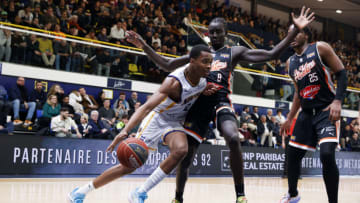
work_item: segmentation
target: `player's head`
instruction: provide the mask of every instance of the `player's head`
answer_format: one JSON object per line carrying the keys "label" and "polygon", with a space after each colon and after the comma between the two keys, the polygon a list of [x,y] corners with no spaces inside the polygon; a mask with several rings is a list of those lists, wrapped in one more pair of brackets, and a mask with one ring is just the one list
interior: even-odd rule
{"label": "player's head", "polygon": [[211,43],[212,46],[216,49],[223,47],[225,42],[225,37],[227,33],[227,24],[224,18],[216,17],[218,18],[214,18],[210,23],[208,28],[209,36]]}
{"label": "player's head", "polygon": [[197,67],[193,70],[197,72],[199,76],[204,77],[205,77],[209,74],[211,66],[212,61],[213,59],[210,48],[208,46],[204,45],[197,45],[193,47],[190,52],[190,63],[193,67]]}
{"label": "player's head", "polygon": [[306,27],[302,29],[297,35],[294,40],[291,44],[291,47],[295,48],[300,47],[307,43],[312,41],[312,34],[309,28],[307,27]]}

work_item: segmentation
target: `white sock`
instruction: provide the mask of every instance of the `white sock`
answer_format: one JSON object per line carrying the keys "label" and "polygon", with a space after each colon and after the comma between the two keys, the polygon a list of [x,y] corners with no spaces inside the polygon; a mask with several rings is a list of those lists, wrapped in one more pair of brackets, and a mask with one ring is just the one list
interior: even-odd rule
{"label": "white sock", "polygon": [[146,192],[146,193],[150,190],[165,178],[168,174],[166,174],[159,166],[147,179],[143,185],[139,188],[139,192]]}
{"label": "white sock", "polygon": [[76,191],[77,193],[86,194],[91,191],[95,189],[93,185],[93,184],[92,180],[90,183],[86,184],[81,187]]}

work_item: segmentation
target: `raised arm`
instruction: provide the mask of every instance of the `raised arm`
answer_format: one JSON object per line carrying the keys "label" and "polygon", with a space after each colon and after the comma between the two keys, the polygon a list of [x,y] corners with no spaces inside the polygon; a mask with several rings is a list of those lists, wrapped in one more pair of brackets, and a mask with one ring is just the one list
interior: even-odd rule
{"label": "raised arm", "polygon": [[165,57],[158,54],[144,41],[140,35],[135,32],[131,31],[127,31],[127,41],[133,44],[138,48],[143,49],[144,51],[150,59],[162,69],[162,70],[170,72],[178,68],[179,67],[183,66],[188,63],[189,63],[190,59],[188,55],[182,56],[178,58],[174,58],[170,59]]}
{"label": "raised arm", "polygon": [[170,96],[170,97],[175,94],[180,92],[181,88],[180,83],[174,78],[167,77],[157,92],[154,93],[145,104],[140,107],[131,117],[129,121],[122,131],[117,135],[113,141],[109,146],[106,151],[112,151],[118,143],[127,137],[129,132],[144,119],[146,115],[147,115],[158,105],[167,97]]}
{"label": "raised arm", "polygon": [[305,12],[305,7],[302,7],[301,14],[297,17],[294,16],[294,13],[291,13],[292,15],[293,22],[295,26],[291,25],[287,36],[271,50],[257,49],[249,49],[245,47],[241,46],[237,46],[232,48],[233,54],[233,58],[235,63],[242,61],[252,62],[255,63],[268,61],[279,57],[281,54],[290,44],[295,38],[299,31],[301,30],[309,24],[315,19],[315,13],[313,12],[309,15],[310,9],[309,7]]}
{"label": "raised arm", "polygon": [[344,98],[345,98],[347,83],[347,74],[343,64],[330,45],[325,42],[318,42],[316,45],[318,49],[320,57],[324,64],[330,68],[332,72],[334,72],[335,75],[337,80],[337,85],[335,98],[331,104],[325,109],[330,111],[329,119],[333,121],[336,121],[340,119],[341,111],[341,104]]}

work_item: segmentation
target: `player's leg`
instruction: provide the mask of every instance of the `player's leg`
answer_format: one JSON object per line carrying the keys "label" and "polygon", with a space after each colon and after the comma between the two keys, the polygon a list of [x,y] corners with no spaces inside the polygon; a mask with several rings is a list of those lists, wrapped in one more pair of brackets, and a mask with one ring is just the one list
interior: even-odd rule
{"label": "player's leg", "polygon": [[338,144],[339,143],[333,142],[325,142],[320,145],[320,157],[323,167],[323,177],[325,184],[328,197],[329,203],[337,203],[338,201],[338,195],[339,175],[339,171],[336,163],[335,154],[335,150]]}
{"label": "player's leg", "polygon": [[301,163],[302,159],[306,153],[306,150],[310,150],[315,151],[316,139],[316,134],[312,127],[312,115],[302,112],[300,112],[295,125],[294,129],[293,134],[290,139],[289,144],[287,147],[288,162],[287,166],[288,180],[288,193],[281,199],[280,203],[296,203],[300,201],[300,197],[297,190],[298,180],[300,175]]}
{"label": "player's leg", "polygon": [[176,191],[175,198],[173,202],[176,203],[182,203],[183,201],[183,195],[186,182],[188,178],[189,173],[189,169],[194,158],[196,152],[200,144],[199,141],[196,140],[192,137],[187,135],[188,139],[188,152],[184,159],[181,161],[177,168],[176,175]]}
{"label": "player's leg", "polygon": [[245,198],[244,182],[243,159],[241,148],[240,139],[235,116],[233,112],[230,108],[224,108],[217,112],[217,125],[221,134],[225,138],[226,143],[230,150],[230,165],[233,175],[234,180],[237,199],[237,202],[247,202]]}
{"label": "player's leg", "polygon": [[86,194],[95,189],[97,189],[107,184],[116,179],[128,174],[129,174],[136,170],[132,168],[129,168],[120,164],[119,164],[108,169],[99,176],[89,183],[86,184],[78,188],[75,188],[69,195],[69,199],[71,203],[82,203],[86,195]]}
{"label": "player's leg", "polygon": [[164,179],[168,175],[169,175],[174,168],[179,164],[186,155],[188,151],[188,144],[186,135],[184,131],[178,130],[171,132],[164,137],[164,142],[169,145],[170,153],[169,155],[160,165],[147,179],[144,184],[135,190],[130,193],[129,198],[130,203],[137,203],[142,201],[138,201],[140,195],[144,196],[143,201],[147,197],[146,193],[149,191]]}

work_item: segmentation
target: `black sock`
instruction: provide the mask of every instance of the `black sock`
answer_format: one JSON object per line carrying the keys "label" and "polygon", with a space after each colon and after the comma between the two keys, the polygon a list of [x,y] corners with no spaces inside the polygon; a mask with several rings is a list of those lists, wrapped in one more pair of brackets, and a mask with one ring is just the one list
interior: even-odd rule
{"label": "black sock", "polygon": [[323,166],[323,176],[328,196],[329,203],[337,203],[338,201],[338,195],[339,175],[339,171],[336,164],[335,154],[335,150],[337,146],[337,143],[334,143],[331,142],[327,143],[322,143],[320,146],[320,158],[322,162]]}
{"label": "black sock", "polygon": [[235,185],[236,195],[237,197],[244,196],[245,196],[244,187],[244,183],[240,183],[242,184],[237,184]]}
{"label": "black sock", "polygon": [[290,146],[288,146],[288,171],[288,181],[289,191],[290,197],[296,197],[298,194],[297,187],[299,175],[300,175],[301,161],[307,151]]}
{"label": "black sock", "polygon": [[183,192],[176,192],[176,194],[175,199],[179,201],[181,203],[183,202]]}

